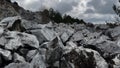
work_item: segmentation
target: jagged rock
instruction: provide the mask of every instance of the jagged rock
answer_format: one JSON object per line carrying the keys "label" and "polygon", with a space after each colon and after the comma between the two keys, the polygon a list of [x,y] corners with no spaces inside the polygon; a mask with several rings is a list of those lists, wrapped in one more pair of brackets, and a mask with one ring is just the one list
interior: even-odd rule
{"label": "jagged rock", "polygon": [[5,38],[7,41],[5,45],[6,50],[7,49],[14,50],[12,49],[17,49],[21,46],[22,47],[28,47],[39,48],[39,43],[34,35],[26,34],[28,33],[22,33],[13,31],[9,32],[9,31],[5,34]]}
{"label": "jagged rock", "polygon": [[[84,38],[88,38],[90,34],[90,32],[86,29],[85,29],[81,31],[78,31],[75,33],[74,34],[71,38],[70,40],[73,41],[79,41],[84,39]],[[85,40],[86,40],[87,39],[85,39]]]}
{"label": "jagged rock", "polygon": [[67,41],[69,37],[67,33],[65,31],[61,36],[62,41],[65,42]]}
{"label": "jagged rock", "polygon": [[116,46],[118,45],[114,43],[116,42],[108,41],[104,41],[100,43],[99,43],[96,45],[87,45],[84,47],[89,48],[97,51],[105,58],[109,58],[111,54],[113,54],[120,53],[120,47]]}
{"label": "jagged rock", "polygon": [[75,30],[70,27],[66,25],[60,24],[57,28],[56,26],[55,32],[56,31],[57,34],[58,32],[58,36],[59,34],[62,41],[63,42],[67,42],[73,34],[75,31]]}
{"label": "jagged rock", "polygon": [[75,31],[72,27],[62,23],[54,25],[54,29],[57,34],[60,35],[62,35],[65,31],[69,37],[70,36],[75,32],[73,31]]}
{"label": "jagged rock", "polygon": [[119,38],[120,34],[120,29],[119,31],[120,27],[118,27],[120,26],[116,27],[112,29],[109,29],[104,33],[111,38],[113,40],[117,40]]}
{"label": "jagged rock", "polygon": [[54,40],[52,39],[56,38],[56,33],[54,31],[47,28],[45,28],[41,29],[31,30],[31,33],[37,36],[38,39],[40,44],[44,42],[48,42]]}
{"label": "jagged rock", "polygon": [[80,32],[82,31],[79,31],[75,33],[74,34],[71,38],[71,41],[78,41],[83,39],[84,37],[82,33]]}
{"label": "jagged rock", "polygon": [[96,45],[105,41],[108,41],[110,38],[108,36],[102,35],[97,37],[92,41],[88,41],[88,44],[95,45]]}
{"label": "jagged rock", "polygon": [[77,47],[64,53],[65,58],[67,61],[68,62],[72,63],[73,64],[75,68],[108,68],[108,65],[106,61],[101,57],[99,53],[93,50],[84,48],[82,47]]}
{"label": "jagged rock", "polygon": [[7,41],[7,39],[3,36],[1,36],[0,39],[0,46],[4,47]]}
{"label": "jagged rock", "polygon": [[52,64],[56,62],[56,61],[60,61],[60,60],[62,56],[63,52],[62,48],[58,47],[56,48],[51,52],[50,56],[47,61],[49,63],[47,64]]}
{"label": "jagged rock", "polygon": [[120,68],[120,54],[116,55],[112,60],[114,61],[113,68]]}
{"label": "jagged rock", "polygon": [[[94,32],[94,33],[85,34],[83,38],[83,35],[81,39],[79,38],[80,39],[75,42],[79,43],[77,44],[83,46],[88,44],[93,45],[97,45],[98,42],[107,40],[110,39],[105,36],[102,36],[101,33]],[[73,39],[75,37],[74,35]],[[77,38],[77,37],[76,36],[76,38]],[[98,39],[99,39],[99,40],[98,41]]]}
{"label": "jagged rock", "polygon": [[[42,52],[44,51],[46,56],[46,59],[49,64],[53,63],[51,64],[54,64],[57,60],[58,62],[62,54],[62,49],[65,47],[63,45],[57,37],[55,39],[50,42],[43,43],[41,46],[41,48],[45,48],[46,50],[45,51],[43,49]],[[39,50],[41,50],[40,48]]]}
{"label": "jagged rock", "polygon": [[21,24],[21,20],[19,19],[15,21],[12,26],[8,28],[10,31],[15,31],[24,32],[26,30]]}
{"label": "jagged rock", "polygon": [[29,63],[37,53],[37,51],[36,50],[32,50],[28,52],[26,56],[26,59]]}
{"label": "jagged rock", "polygon": [[99,38],[101,33],[93,32],[95,33],[90,33],[86,35],[88,36],[84,38],[87,43],[88,44],[92,44],[92,41],[94,41],[98,38]]}
{"label": "jagged rock", "polygon": [[5,45],[5,48],[7,49],[14,50],[12,49],[16,49],[21,46],[22,46],[22,42],[21,44],[20,39],[16,34],[16,32],[7,32],[6,36],[7,34],[7,36],[4,37],[8,40],[7,41]]}
{"label": "jagged rock", "polygon": [[41,49],[42,48],[48,49],[58,47],[56,45],[59,41],[57,37],[56,38],[49,42],[46,42],[40,45]]}
{"label": "jagged rock", "polygon": [[[16,16],[14,17],[9,17],[4,19],[0,22],[1,26],[4,26],[5,28],[10,30],[11,31],[18,31],[22,32],[26,30],[22,21],[22,18],[20,16]],[[29,24],[29,23],[28,22],[28,24]]]}
{"label": "jagged rock", "polygon": [[8,17],[3,19],[0,23],[0,25],[7,29],[9,29],[11,31],[18,31],[23,32],[28,31],[34,29],[39,29],[44,27],[45,26],[49,26],[49,23],[44,25],[35,23],[34,21],[31,21],[24,19],[20,16],[15,16],[13,17]]}
{"label": "jagged rock", "polygon": [[[41,50],[43,53],[43,50],[45,52],[46,59],[45,57],[47,63],[52,67],[53,67],[53,64],[60,60],[60,59],[62,55],[64,46],[63,45],[60,41],[60,38],[56,37],[55,39],[50,42],[42,43],[44,44],[40,45],[41,48],[45,48],[46,50],[45,51],[44,50],[38,49]],[[41,52],[40,51],[40,53],[41,53]]]}
{"label": "jagged rock", "polygon": [[39,53],[37,54],[36,55],[33,59],[30,64],[30,68],[46,68],[46,63],[45,62],[44,55],[40,55]]}
{"label": "jagged rock", "polygon": [[3,57],[4,59],[10,61],[8,60],[12,60],[12,56],[10,51],[6,50],[4,50],[0,48],[0,53]]}
{"label": "jagged rock", "polygon": [[62,33],[64,34],[61,35],[61,39],[63,42],[67,42],[65,41],[69,40],[69,38],[73,35],[74,31],[72,30],[66,30],[68,31]]}
{"label": "jagged rock", "polygon": [[47,28],[52,29],[53,28],[53,24],[54,23],[50,22],[46,24],[39,24],[35,25],[35,28],[44,29],[42,28]]}
{"label": "jagged rock", "polygon": [[26,62],[24,58],[25,57],[23,57],[16,53],[14,53],[13,58],[14,62],[22,62],[20,63]]}
{"label": "jagged rock", "polygon": [[30,68],[30,64],[25,62],[26,63],[12,63],[5,67],[6,68]]}
{"label": "jagged rock", "polygon": [[12,27],[12,26],[16,20],[19,20],[17,19],[21,20],[21,17],[19,16],[13,16],[15,17],[10,17],[4,18],[4,19],[0,21],[0,25],[6,27],[4,28],[8,28]]}
{"label": "jagged rock", "polygon": [[84,41],[84,44],[91,44],[96,43],[93,41],[95,41],[100,37],[101,33],[96,33],[98,32],[91,33],[87,30],[82,30],[84,31],[79,31],[74,34],[71,38],[71,41],[76,41],[76,42],[80,41]]}
{"label": "jagged rock", "polygon": [[0,27],[0,38],[1,36],[4,32],[4,28]]}
{"label": "jagged rock", "polygon": [[24,34],[23,35],[21,38],[21,40],[22,44],[26,44],[27,45],[35,48],[39,48],[39,42],[36,37],[36,36],[30,34],[24,33],[23,33],[20,35]]}

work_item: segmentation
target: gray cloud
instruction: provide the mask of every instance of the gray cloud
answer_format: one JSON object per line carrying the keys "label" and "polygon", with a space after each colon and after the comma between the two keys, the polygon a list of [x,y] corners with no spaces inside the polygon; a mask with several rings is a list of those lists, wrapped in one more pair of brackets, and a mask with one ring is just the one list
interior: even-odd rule
{"label": "gray cloud", "polygon": [[66,2],[61,2],[56,5],[55,9],[61,12],[61,13],[65,13],[69,11],[73,10],[73,6],[76,6],[80,3],[76,2],[73,2],[75,1],[68,3],[67,4],[67,0]]}
{"label": "gray cloud", "polygon": [[96,12],[96,13],[107,14],[113,14],[114,12],[112,8],[113,5],[115,1],[113,0],[93,0],[86,5],[91,6],[93,6]]}
{"label": "gray cloud", "polygon": [[92,9],[88,9],[83,13],[87,14],[85,13],[94,13],[96,12]]}

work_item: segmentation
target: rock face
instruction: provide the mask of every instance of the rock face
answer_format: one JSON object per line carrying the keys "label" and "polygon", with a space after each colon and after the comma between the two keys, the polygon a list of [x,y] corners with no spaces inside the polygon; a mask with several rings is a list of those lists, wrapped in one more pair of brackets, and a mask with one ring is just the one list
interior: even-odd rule
{"label": "rock face", "polygon": [[25,10],[21,7],[15,2],[15,3],[10,2],[10,0],[0,0],[0,27],[0,68],[120,68],[120,26],[116,26],[115,28],[111,28],[107,25],[93,25],[96,27],[90,27],[91,25],[82,24],[78,24],[76,23],[72,24],[54,23],[50,22],[46,24],[40,24],[41,22],[40,16],[35,13],[28,11]]}

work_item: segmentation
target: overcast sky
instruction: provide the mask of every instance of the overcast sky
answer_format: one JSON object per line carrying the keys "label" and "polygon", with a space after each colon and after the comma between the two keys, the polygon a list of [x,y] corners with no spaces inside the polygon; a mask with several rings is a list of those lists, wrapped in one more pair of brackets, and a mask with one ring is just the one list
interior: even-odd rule
{"label": "overcast sky", "polygon": [[13,1],[17,1],[19,4],[21,6],[28,10],[36,11],[41,10],[45,8],[53,8],[63,14],[68,14],[74,17],[78,17],[79,19],[83,19],[88,22],[99,23],[105,23],[105,21],[110,21],[114,20],[115,14],[112,8],[113,4],[116,4],[117,2],[117,0],[11,0]]}

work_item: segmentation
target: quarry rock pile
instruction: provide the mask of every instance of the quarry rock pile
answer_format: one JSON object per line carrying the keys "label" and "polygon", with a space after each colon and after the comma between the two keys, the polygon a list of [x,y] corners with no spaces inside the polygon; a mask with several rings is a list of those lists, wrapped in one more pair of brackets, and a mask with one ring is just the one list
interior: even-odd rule
{"label": "quarry rock pile", "polygon": [[[120,53],[120,45],[119,36],[120,34],[118,29],[120,26],[115,27],[117,28],[112,28],[105,30],[107,31],[102,30],[99,32],[96,30],[91,31],[90,27],[88,27],[84,24],[77,24],[85,27],[87,27],[83,29],[83,27],[75,29],[74,28],[76,27],[75,24],[65,24],[61,23],[59,24],[50,22],[47,24],[41,24],[35,23],[37,24],[28,21],[19,16],[15,16],[13,17],[8,17],[2,20],[1,19],[0,26],[0,67],[5,68],[119,68],[120,66],[120,57],[119,59]],[[109,36],[108,34],[109,32]]]}
{"label": "quarry rock pile", "polygon": [[117,27],[112,28],[105,24],[101,25],[98,24],[91,27],[90,25],[84,24],[78,24],[76,23],[72,24],[56,23],[52,21],[49,22],[45,24],[41,21],[41,16],[38,16],[38,14],[28,11],[19,6],[16,2],[12,3],[8,0],[0,0],[0,68],[120,68],[120,26],[115,26]]}

